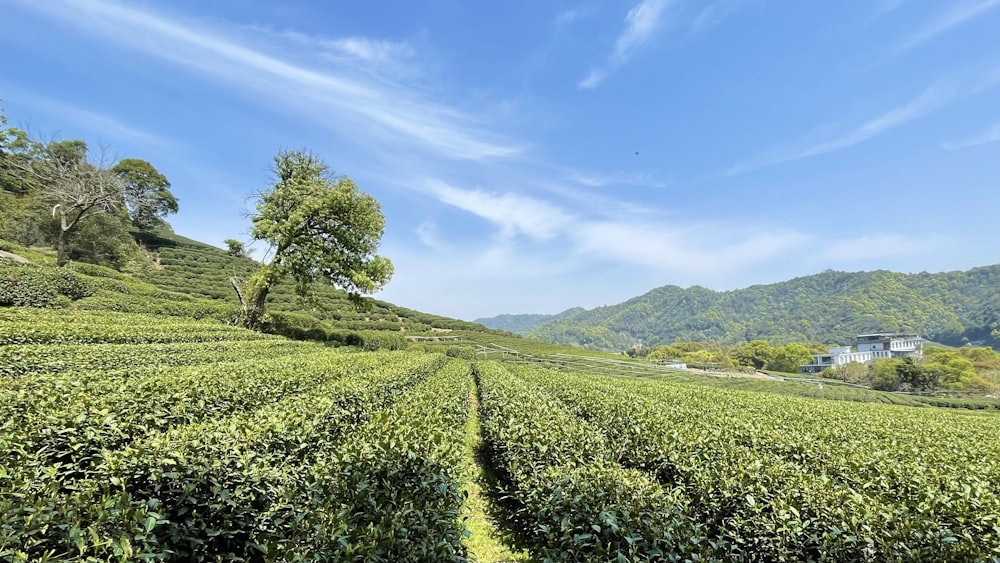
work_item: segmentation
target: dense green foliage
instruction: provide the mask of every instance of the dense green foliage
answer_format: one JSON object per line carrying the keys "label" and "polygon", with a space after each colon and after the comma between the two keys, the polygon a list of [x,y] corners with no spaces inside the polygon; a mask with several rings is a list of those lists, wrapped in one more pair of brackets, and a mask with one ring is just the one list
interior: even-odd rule
{"label": "dense green foliage", "polygon": [[[851,273],[829,271],[784,282],[722,292],[696,287],[685,289],[669,285],[617,305],[597,308],[537,328],[530,334],[548,341],[612,350],[627,350],[640,338],[647,347],[679,341],[715,341],[729,345],[761,339],[774,343],[801,342],[851,342],[857,334],[885,331],[909,331],[948,345],[981,344],[994,346],[1000,343],[991,332],[1000,326],[999,288],[1000,264],[961,272],[906,274],[883,271]],[[481,322],[492,327],[487,318]]]}
{"label": "dense green foliage", "polygon": [[86,313],[64,320],[43,309],[4,309],[1,327],[4,372],[0,381],[0,559],[15,561],[57,559],[211,561],[222,559],[259,560],[355,560],[434,561],[465,560],[459,511],[464,425],[469,415],[469,364],[434,354],[394,353],[348,353],[313,344],[297,343],[219,324],[110,313]]}
{"label": "dense green foliage", "polygon": [[[345,292],[323,284],[314,285],[307,298],[300,297],[291,281],[277,282],[268,295],[268,307],[277,331],[293,337],[303,337],[324,340],[343,341],[346,331],[392,331],[408,334],[422,334],[434,331],[464,330],[481,332],[486,329],[481,325],[419,312],[374,299],[366,299],[361,309]],[[233,256],[225,251],[168,233],[159,232],[142,236],[143,245],[158,256],[158,266],[141,271],[137,277],[163,290],[208,300],[217,304],[227,304],[229,313],[235,312],[238,303],[229,283],[229,277],[250,277],[259,264],[248,258]]]}
{"label": "dense green foliage", "polygon": [[[155,263],[144,257],[130,273],[83,262],[70,262],[65,269],[47,265],[22,264],[0,259],[0,306],[13,305],[146,314],[233,322],[239,306],[228,280],[233,276],[249,276],[259,264],[246,257],[233,256],[222,250],[161,230],[135,234]],[[365,347],[380,346],[397,349],[405,346],[405,337],[410,334],[446,333],[455,330],[482,333],[485,329],[481,325],[422,313],[369,298],[361,308],[344,292],[329,286],[316,285],[308,299],[302,299],[290,282],[280,282],[269,293],[268,301],[271,314],[270,331],[298,339],[318,340]],[[1,247],[43,264],[46,260],[45,255],[15,244],[0,242]]]}
{"label": "dense green foliage", "polygon": [[264,308],[268,294],[276,283],[286,277],[292,280],[299,296],[307,296],[314,283],[333,285],[346,291],[349,298],[360,305],[362,294],[369,294],[384,287],[394,273],[391,261],[376,254],[386,222],[377,199],[361,191],[347,176],[335,176],[319,158],[307,151],[281,151],[274,157],[274,185],[259,194],[251,232],[253,238],[268,244],[269,261],[260,267],[245,281],[231,279],[241,306],[240,322],[249,328],[265,329],[268,321]]}
{"label": "dense green foliage", "polygon": [[646,473],[621,467],[616,461],[613,448],[597,427],[579,419],[555,398],[511,375],[511,368],[497,363],[481,363],[477,368],[483,425],[483,438],[490,448],[492,461],[504,477],[506,487],[503,493],[516,501],[519,507],[515,516],[519,532],[532,553],[547,561],[638,561],[652,559],[656,553],[664,560],[682,560],[701,551],[698,542],[703,537],[698,524],[684,516],[683,500],[678,495],[664,490]]}
{"label": "dense green foliage", "polygon": [[165,215],[178,211],[177,201],[169,190],[170,185],[166,178],[149,163],[138,159],[124,159],[115,164],[106,161],[105,154],[91,155],[85,142],[78,140],[41,142],[20,129],[6,126],[6,117],[0,112],[0,238],[26,245],[48,246],[56,250],[56,262],[61,265],[70,260],[80,260],[109,265],[119,269],[128,268],[131,262],[141,259],[141,252],[129,232],[132,228],[147,229],[163,223]]}
{"label": "dense green foliage", "polygon": [[165,224],[164,219],[167,214],[178,212],[178,201],[170,191],[170,182],[148,162],[140,159],[129,158],[121,160],[110,169],[122,183],[122,199],[130,220],[139,229],[148,230]]}
{"label": "dense green foliage", "polygon": [[[468,361],[426,352],[366,352],[291,341],[207,320],[88,310],[7,307],[0,310],[0,555],[10,561],[58,559],[201,561],[467,561],[461,512],[466,430],[473,373],[479,400],[487,469],[498,478],[490,493],[509,531],[539,561],[741,561],[806,560],[987,561],[1000,555],[1000,497],[994,415],[847,402],[890,400],[917,405],[928,398],[745,378],[704,378],[676,370],[660,379],[615,378],[523,365]],[[995,353],[972,349],[953,352],[976,367],[999,365]],[[125,281],[76,273],[94,284]],[[450,344],[454,357],[469,349]],[[808,394],[846,402],[797,397]]]}

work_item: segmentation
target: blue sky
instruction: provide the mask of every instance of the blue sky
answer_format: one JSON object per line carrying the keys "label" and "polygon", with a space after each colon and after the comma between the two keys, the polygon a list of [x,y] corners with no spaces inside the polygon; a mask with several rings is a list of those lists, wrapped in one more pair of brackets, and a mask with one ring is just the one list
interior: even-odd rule
{"label": "blue sky", "polygon": [[733,289],[831,270],[944,271],[1000,263],[1000,0],[821,2],[726,0],[432,2],[0,0],[0,46],[7,53],[0,68],[0,99],[10,121],[43,137],[82,138],[114,155],[147,159],[169,178],[182,210],[169,221],[180,234],[221,246],[227,237],[248,241],[250,195],[267,186],[269,161],[279,149],[309,147],[381,202],[388,222],[382,250],[396,265],[394,280],[377,297],[419,310],[468,319],[502,313],[546,312],[616,303],[664,284]]}

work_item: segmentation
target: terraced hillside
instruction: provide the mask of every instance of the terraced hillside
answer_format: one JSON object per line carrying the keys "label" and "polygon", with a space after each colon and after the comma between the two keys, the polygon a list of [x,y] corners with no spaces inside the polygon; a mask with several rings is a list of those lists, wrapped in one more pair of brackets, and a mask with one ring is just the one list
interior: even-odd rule
{"label": "terraced hillside", "polygon": [[[298,297],[291,282],[279,283],[269,298],[269,308],[288,324],[294,326],[313,326],[349,330],[390,330],[417,333],[445,330],[486,330],[482,325],[419,312],[374,299],[366,300],[368,307],[359,311],[344,292],[318,284],[311,289],[312,296],[307,302]],[[259,264],[250,259],[231,256],[219,249],[169,233],[140,236],[144,245],[155,254],[158,266],[139,273],[139,278],[161,289],[202,297],[236,306],[236,297],[230,283],[230,277],[247,278]]]}

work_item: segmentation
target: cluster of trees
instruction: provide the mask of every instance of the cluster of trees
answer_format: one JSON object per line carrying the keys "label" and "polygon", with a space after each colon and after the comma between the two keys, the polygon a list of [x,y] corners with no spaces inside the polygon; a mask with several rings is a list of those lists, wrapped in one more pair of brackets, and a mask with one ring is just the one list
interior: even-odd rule
{"label": "cluster of trees", "polygon": [[877,360],[871,366],[855,362],[827,369],[824,376],[887,391],[923,391],[936,390],[987,391],[995,389],[1000,378],[1000,353],[986,347],[963,347],[955,349],[947,349],[939,347],[927,347],[924,352],[924,357],[920,362],[910,358],[893,358]]}
{"label": "cluster of trees", "polygon": [[668,345],[657,346],[646,355],[650,359],[673,359],[682,361],[690,365],[715,364],[724,367],[760,370],[764,369],[785,372],[797,372],[799,366],[809,362],[812,354],[821,352],[823,347],[817,344],[807,346],[800,343],[790,343],[777,346],[763,340],[754,340],[734,346],[724,346],[715,342],[679,342]]}
{"label": "cluster of trees", "polygon": [[[869,365],[855,362],[829,368],[821,376],[886,391],[928,391],[933,390],[992,391],[1000,384],[1000,353],[990,348],[967,346],[953,349],[931,346],[925,349],[923,359],[918,361],[910,358],[895,358],[878,360]],[[791,343],[775,345],[763,340],[754,340],[734,346],[726,346],[713,341],[679,342],[655,347],[644,354],[651,360],[663,359],[678,360],[693,366],[716,366],[728,369],[761,370],[796,373],[800,365],[810,363],[813,354],[826,352],[829,347],[818,343]],[[630,355],[642,355],[642,351],[633,350]]]}
{"label": "cluster of trees", "polygon": [[0,113],[0,238],[28,246],[51,246],[57,250],[57,264],[61,266],[71,259],[107,265],[121,269],[129,259],[139,252],[130,231],[149,231],[158,227],[168,227],[164,217],[178,211],[178,202],[170,190],[170,182],[149,161],[133,158],[110,162],[104,149],[93,155],[84,141],[78,139],[44,141],[34,138],[25,130],[8,125],[6,116]]}
{"label": "cluster of trees", "polygon": [[[8,125],[6,117],[0,112],[0,238],[26,246],[50,245],[56,249],[58,267],[73,259],[122,269],[131,257],[143,258],[133,235],[168,226],[164,217],[178,211],[178,200],[170,191],[170,182],[148,161],[132,158],[109,163],[104,150],[93,156],[82,139],[44,142],[31,137],[27,131]],[[392,262],[376,253],[384,228],[384,218],[377,199],[361,191],[349,177],[333,174],[325,163],[309,151],[280,151],[273,161],[274,184],[258,194],[251,237],[268,245],[268,259],[247,279],[230,279],[238,297],[244,326],[256,329],[266,328],[265,304],[273,286],[283,278],[291,278],[301,296],[307,296],[311,285],[318,282],[344,289],[356,304],[362,304],[361,294],[369,294],[385,286],[393,274]],[[246,248],[239,240],[226,240],[229,255],[247,257]]]}

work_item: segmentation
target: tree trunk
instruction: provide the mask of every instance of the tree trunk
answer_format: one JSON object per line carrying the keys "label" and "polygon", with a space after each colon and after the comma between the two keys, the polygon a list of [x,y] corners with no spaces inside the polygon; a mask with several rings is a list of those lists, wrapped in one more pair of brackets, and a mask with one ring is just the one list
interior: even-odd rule
{"label": "tree trunk", "polygon": [[241,317],[240,321],[243,326],[248,329],[260,331],[263,327],[266,299],[269,293],[269,285],[263,285],[252,288],[249,299],[244,294],[240,287],[240,282],[236,277],[230,279],[231,284],[237,295],[240,303],[241,311]]}
{"label": "tree trunk", "polygon": [[263,325],[265,310],[265,302],[269,292],[269,286],[264,285],[253,289],[249,300],[244,308],[244,316],[247,327],[258,331],[264,329]]}
{"label": "tree trunk", "polygon": [[65,239],[66,231],[61,229],[60,229],[57,242],[57,260],[56,264],[58,268],[64,266],[68,261],[65,245]]}

